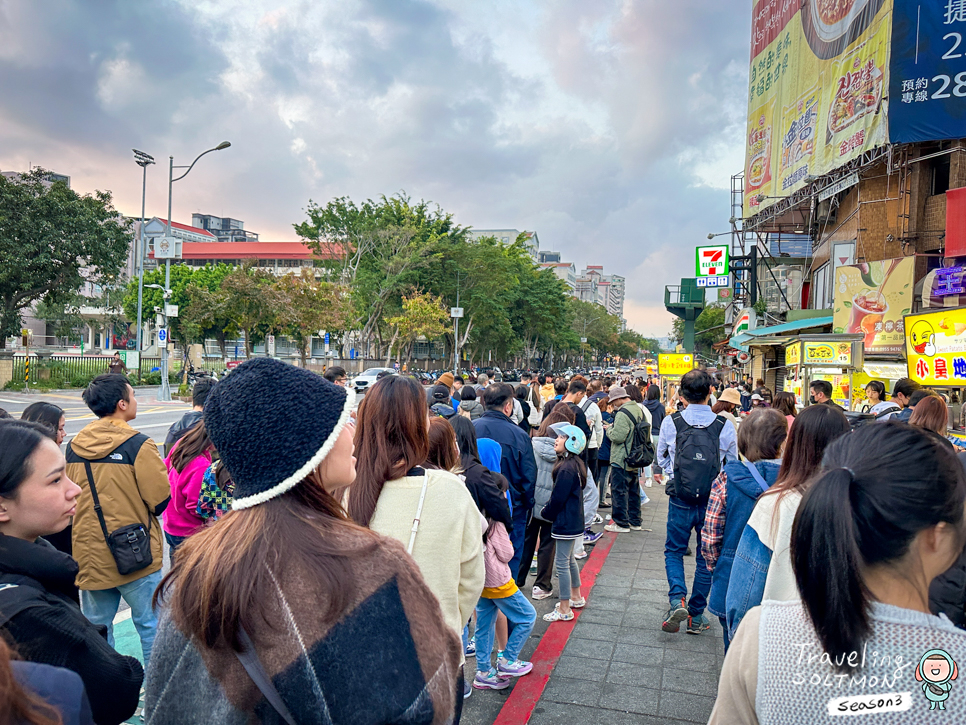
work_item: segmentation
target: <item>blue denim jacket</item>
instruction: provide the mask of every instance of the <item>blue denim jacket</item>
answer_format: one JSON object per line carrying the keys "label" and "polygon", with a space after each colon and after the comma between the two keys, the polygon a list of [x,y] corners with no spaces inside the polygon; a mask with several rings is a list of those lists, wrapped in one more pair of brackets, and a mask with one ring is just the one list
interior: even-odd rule
{"label": "blue denim jacket", "polygon": [[731,571],[726,598],[726,620],[731,639],[733,639],[741,620],[750,609],[761,604],[773,551],[761,542],[755,529],[746,523],[735,555]]}
{"label": "blue denim jacket", "polygon": [[[737,548],[745,527],[759,497],[764,492],[742,461],[729,461],[723,469],[726,476],[725,497],[725,524],[721,552],[714,569],[708,605],[709,611],[719,617],[726,615],[726,594],[730,587],[730,579]],[[762,460],[754,464],[768,486],[773,485],[777,478],[780,468],[780,462]]]}

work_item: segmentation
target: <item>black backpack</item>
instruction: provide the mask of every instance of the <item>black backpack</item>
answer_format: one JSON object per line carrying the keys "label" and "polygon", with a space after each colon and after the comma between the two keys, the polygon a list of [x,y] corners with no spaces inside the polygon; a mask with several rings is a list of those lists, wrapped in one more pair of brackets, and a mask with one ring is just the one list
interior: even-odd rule
{"label": "black backpack", "polygon": [[655,458],[655,453],[651,437],[651,424],[643,413],[641,419],[637,422],[630,411],[623,408],[618,409],[618,414],[624,412],[630,420],[633,429],[624,443],[626,450],[624,468],[643,468],[652,464]]}
{"label": "black backpack", "polygon": [[719,443],[720,435],[727,421],[720,414],[711,425],[703,428],[691,426],[684,421],[682,414],[679,412],[672,415],[676,431],[676,443],[673,473],[673,489],[669,493],[692,505],[703,505],[708,501],[713,483],[720,472],[720,463]]}

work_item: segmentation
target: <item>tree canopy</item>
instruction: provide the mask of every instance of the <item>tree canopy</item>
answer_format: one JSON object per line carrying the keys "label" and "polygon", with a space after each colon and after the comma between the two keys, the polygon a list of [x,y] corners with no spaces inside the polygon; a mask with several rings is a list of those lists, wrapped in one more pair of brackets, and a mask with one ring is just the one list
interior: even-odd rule
{"label": "tree canopy", "polygon": [[123,282],[120,278],[132,242],[128,223],[122,220],[115,209],[109,192],[99,191],[83,196],[70,189],[64,181],[48,182],[49,171],[37,168],[13,180],[0,176],[0,278],[0,347],[4,347],[7,337],[19,335],[25,309],[41,301],[48,311],[64,308],[77,299],[78,292],[88,284],[113,286]]}

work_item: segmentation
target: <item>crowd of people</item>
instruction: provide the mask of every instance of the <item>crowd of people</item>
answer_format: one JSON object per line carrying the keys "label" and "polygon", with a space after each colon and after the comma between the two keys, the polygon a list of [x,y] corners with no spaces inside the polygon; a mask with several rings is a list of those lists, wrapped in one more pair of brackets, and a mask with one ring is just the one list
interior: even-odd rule
{"label": "crowd of people", "polygon": [[[95,377],[82,398],[96,417],[65,446],[63,410],[47,402],[31,405],[20,420],[0,419],[0,629],[18,660],[0,646],[0,697],[17,723],[121,723],[135,712],[143,686],[146,723],[309,721],[324,712],[330,722],[456,723],[472,690],[502,690],[534,669],[523,653],[536,624],[535,600],[558,599],[543,619],[553,626],[593,603],[582,588],[579,561],[603,534],[634,536],[655,486],[668,497],[665,555],[668,609],[654,628],[708,637],[716,616],[727,651],[712,723],[815,721],[825,712],[824,690],[799,685],[827,675],[861,677],[872,669],[852,656],[868,645],[897,664],[937,650],[949,659],[944,681],[920,664],[915,673],[932,708],[943,710],[966,639],[966,471],[963,452],[946,436],[947,406],[936,393],[901,379],[888,396],[882,384],[868,386],[874,419],[850,420],[818,380],[811,387],[811,405],[799,410],[792,395],[691,370],[668,391],[649,381],[527,375],[516,387],[485,374],[466,379],[446,372],[429,389],[410,377],[388,374],[369,387],[358,408],[344,369],[330,368],[323,376],[266,358],[247,361],[222,382],[203,379],[194,385],[191,410],[167,433],[164,458],[152,440],[134,429],[138,401],[125,376],[114,373]],[[120,655],[114,648],[113,623],[122,598],[129,605],[143,658]],[[689,590],[683,559],[693,554],[696,568]],[[802,659],[792,645],[828,655]],[[165,541],[172,565],[164,574]]]}

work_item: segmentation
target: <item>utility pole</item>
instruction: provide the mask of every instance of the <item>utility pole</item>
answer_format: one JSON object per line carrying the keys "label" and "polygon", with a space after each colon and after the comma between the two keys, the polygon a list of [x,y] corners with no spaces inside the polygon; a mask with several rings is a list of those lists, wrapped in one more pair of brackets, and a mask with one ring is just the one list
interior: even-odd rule
{"label": "utility pole", "polygon": [[[144,231],[146,208],[146,169],[148,165],[155,163],[154,158],[146,153],[133,149],[135,156],[136,163],[142,167],[143,174],[142,187],[142,211],[139,234],[139,241],[136,252],[136,263],[138,278],[138,297],[136,343],[139,356],[143,348],[142,344],[143,326],[143,272],[145,252],[144,241]],[[137,374],[140,380],[140,366]]]}
{"label": "utility pole", "polygon": [[[454,366],[453,371],[454,377],[459,376],[459,320],[461,316],[461,310],[460,314],[454,315],[454,323],[455,327],[454,340]],[[457,269],[457,290],[456,309],[460,310],[460,271]]]}

